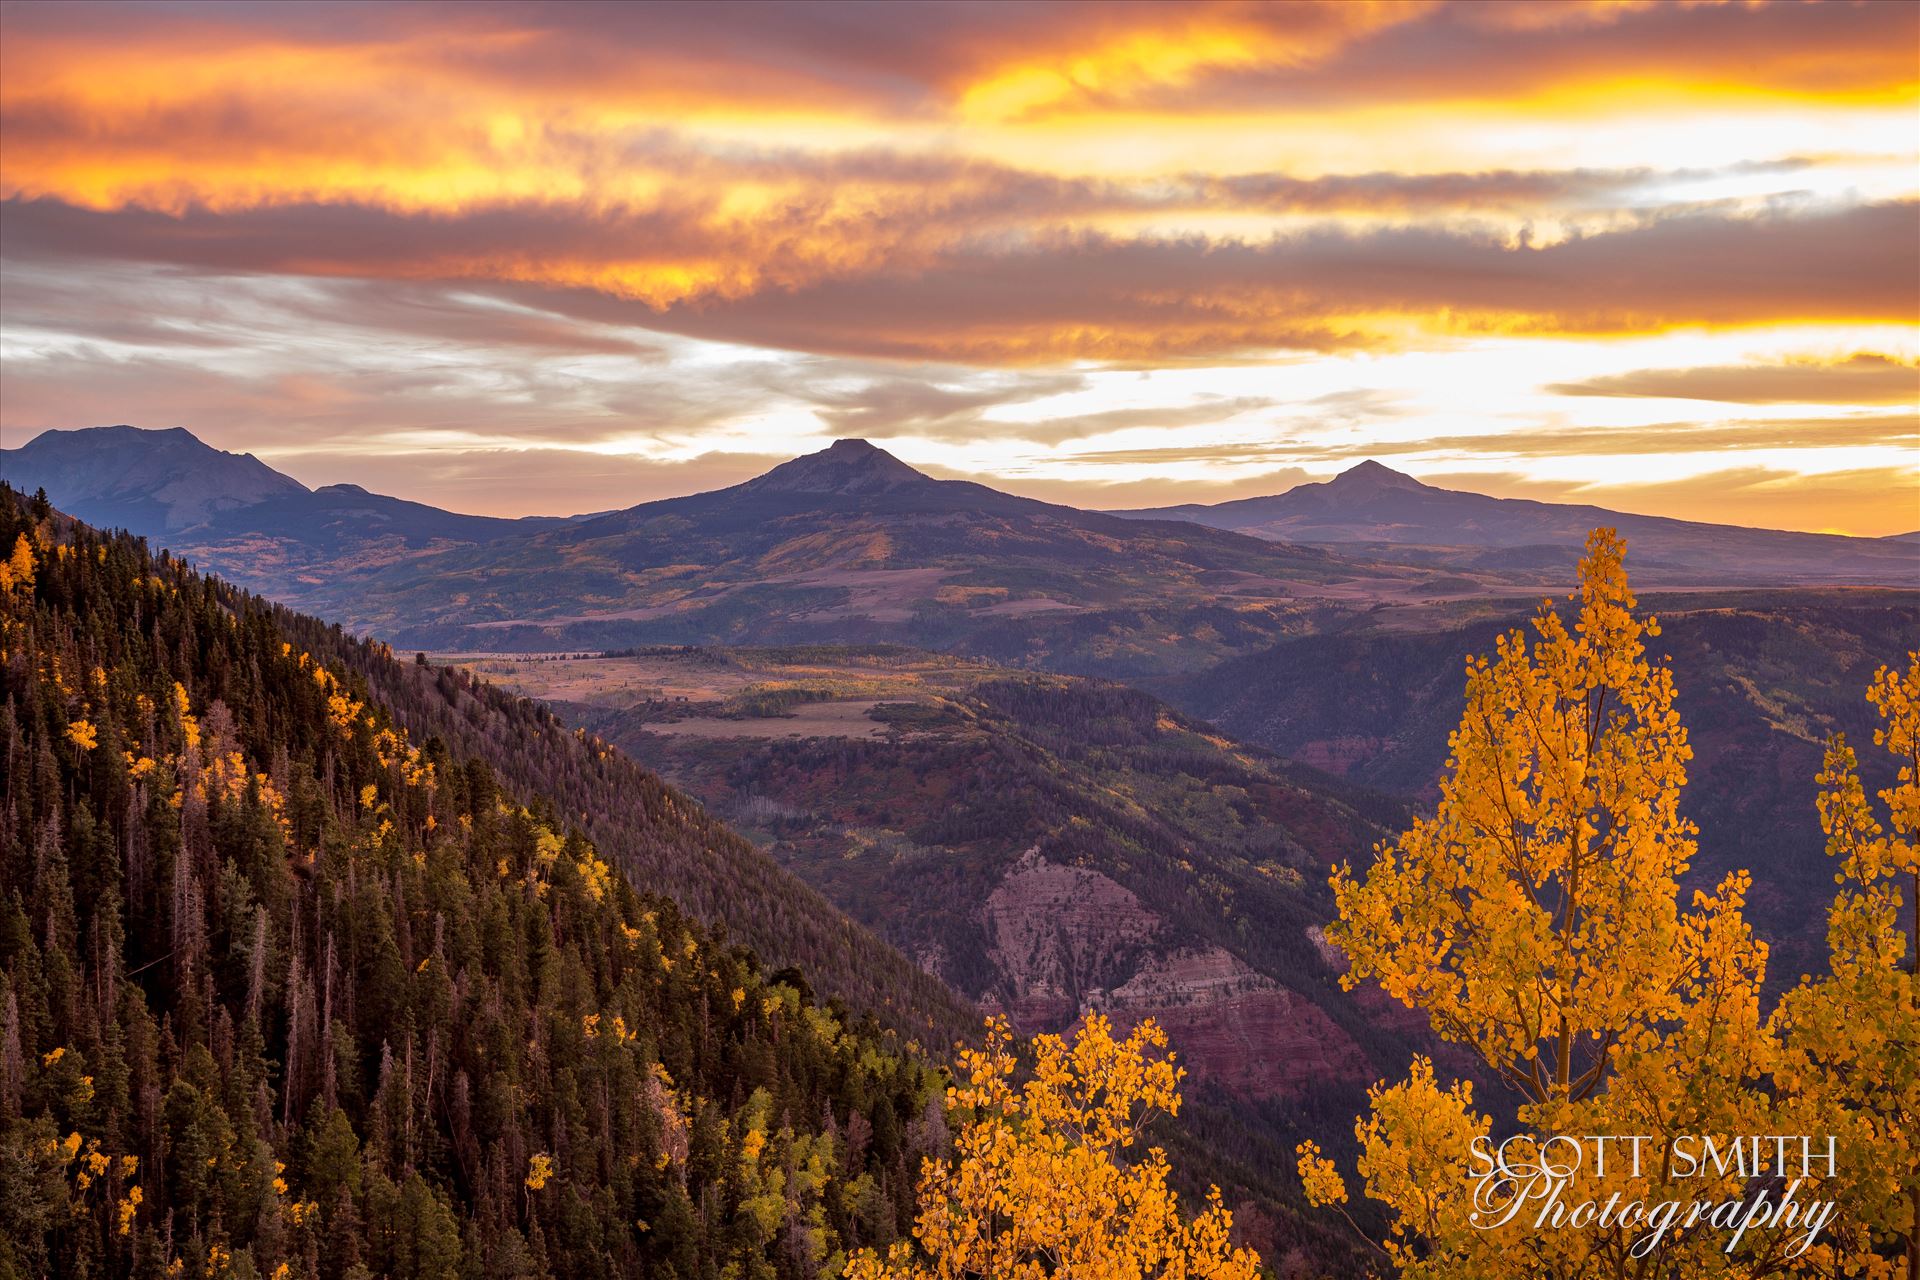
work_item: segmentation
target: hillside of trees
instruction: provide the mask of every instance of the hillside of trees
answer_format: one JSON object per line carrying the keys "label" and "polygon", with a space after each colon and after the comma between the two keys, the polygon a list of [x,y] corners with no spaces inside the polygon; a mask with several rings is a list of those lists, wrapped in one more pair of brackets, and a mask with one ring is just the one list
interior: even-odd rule
{"label": "hillside of trees", "polygon": [[[1242,1087],[1249,1060],[1289,1060],[1302,1051],[1202,987],[1164,988],[1164,1000],[1185,1007],[1167,1029],[1189,1075],[1181,1120],[1155,1132],[1176,1156],[1176,1181],[1190,1198],[1218,1182],[1238,1211],[1238,1236],[1272,1258],[1325,1245],[1318,1225],[1300,1220],[1292,1150],[1302,1133],[1321,1132],[1363,1104],[1367,1086],[1415,1050],[1439,1047],[1388,1009],[1344,994],[1312,936],[1334,911],[1325,868],[1394,832],[1410,818],[1403,803],[1225,739],[1149,695],[1115,683],[985,667],[939,692],[903,681],[898,701],[846,677],[838,687],[882,699],[867,713],[888,731],[871,737],[676,734],[675,717],[726,717],[736,707],[759,706],[778,716],[784,695],[826,694],[832,680],[759,683],[720,702],[553,703],[557,715],[610,741],[692,794],[905,954],[922,958],[961,994],[1009,1011],[1018,1033],[1068,1032],[1087,1009],[1112,1007],[1112,992],[1180,956],[1220,947],[1328,1018],[1328,1038],[1356,1046],[1352,1056],[1278,1089]],[[1090,917],[1083,907],[1056,904],[1058,948],[1030,953],[1006,950],[996,915],[1020,899],[1009,885],[1030,857],[1100,875],[1133,894],[1155,921],[1144,935],[1135,917]],[[790,659],[829,669],[857,651],[816,648],[705,650],[684,655],[689,663],[762,665]],[[1059,983],[1060,999],[1025,1000],[1042,983]]]}
{"label": "hillside of trees", "polygon": [[354,672],[416,741],[440,737],[456,755],[482,759],[515,795],[544,797],[634,881],[672,898],[708,928],[752,948],[771,966],[799,966],[818,989],[939,1051],[978,1031],[978,1015],[948,987],[921,970],[691,798],[601,739],[566,726],[546,705],[475,678],[465,670],[396,660],[386,646],[281,607],[255,601],[298,646]]}
{"label": "hillside of trees", "polygon": [[[0,1276],[412,1277],[815,1276],[853,1248],[889,1245],[909,1224],[919,1159],[946,1144],[939,1081],[891,1030],[717,937],[699,919],[719,910],[770,957],[838,961],[822,989],[905,1002],[901,962],[710,822],[688,800],[529,707],[351,641],[0,488],[0,760]],[[553,808],[531,784],[556,780]]]}
{"label": "hillside of trees", "polygon": [[[1674,672],[1695,753],[1683,810],[1702,830],[1690,886],[1707,887],[1732,868],[1749,867],[1758,875],[1748,913],[1774,950],[1776,975],[1816,971],[1825,959],[1823,920],[1806,905],[1822,898],[1832,883],[1813,800],[1826,737],[1839,731],[1855,742],[1869,740],[1876,723],[1860,694],[1878,665],[1908,648],[1920,630],[1920,592],[1860,589],[1845,591],[1788,590],[1653,595],[1645,603],[1663,622],[1652,649]],[[1450,626],[1437,614],[1432,629],[1384,623],[1286,640],[1269,651],[1155,687],[1169,702],[1247,741],[1431,807],[1449,752],[1449,738],[1465,708],[1461,674],[1468,654],[1491,652],[1497,638],[1528,616],[1517,606]],[[1890,762],[1869,755],[1861,761],[1870,790],[1892,781]]]}

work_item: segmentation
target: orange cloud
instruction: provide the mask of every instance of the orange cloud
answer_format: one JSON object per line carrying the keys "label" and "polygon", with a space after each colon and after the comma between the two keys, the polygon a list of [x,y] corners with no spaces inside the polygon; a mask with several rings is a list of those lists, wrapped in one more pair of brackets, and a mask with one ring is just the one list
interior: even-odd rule
{"label": "orange cloud", "polygon": [[1920,203],[1904,201],[1798,215],[1676,216],[1534,248],[1467,230],[1410,228],[1351,233],[1332,227],[1259,243],[1078,234],[1011,245],[844,239],[799,213],[770,226],[712,226],[697,206],[613,217],[543,205],[424,220],[357,206],[305,205],[222,214],[97,213],[44,202],[11,203],[5,213],[15,252],[160,262],[204,270],[466,282],[551,312],[729,342],[846,355],[1014,364],[1076,359],[1117,362],[1225,356],[1278,348],[1325,350],[1399,344],[1413,335],[1516,334],[1596,335],[1657,332],[1676,326],[1749,327],[1789,321],[1907,321],[1920,277]]}
{"label": "orange cloud", "polygon": [[1548,390],[1564,395],[1673,398],[1752,404],[1797,403],[1876,404],[1920,403],[1920,364],[1873,353],[1860,353],[1838,362],[1798,361],[1779,364],[1723,366],[1638,371],[1549,386]]}
{"label": "orange cloud", "polygon": [[[6,4],[0,8],[0,213],[10,346],[7,412],[56,423],[60,405],[156,404],[189,420],[266,419],[303,376],[350,382],[378,345],[380,370],[341,401],[300,404],[300,431],[381,420],[397,431],[448,431],[483,417],[508,437],[600,431],[623,414],[680,442],[720,423],[786,417],[945,443],[999,441],[1003,407],[1109,368],[1182,370],[1471,345],[1484,337],[1575,340],[1811,326],[1805,349],[1895,352],[1816,367],[1744,368],[1698,352],[1646,357],[1686,367],[1587,378],[1614,359],[1515,371],[1511,422],[1536,422],[1545,379],[1603,423],[1625,422],[1634,396],[1693,396],[1733,403],[1900,404],[1920,283],[1920,218],[1910,114],[1920,95],[1920,7],[1909,5],[1144,1],[1127,4],[502,3],[454,5]],[[1033,446],[1155,426],[1213,446],[1267,388],[1246,384],[1171,414],[1092,394],[1026,424]],[[698,393],[678,404],[649,376],[694,345],[683,338],[749,347],[792,377],[750,376],[720,408]],[[828,365],[896,363],[894,374],[803,388]],[[166,310],[142,310],[112,285],[169,280]],[[326,358],[297,355],[311,326],[337,345]],[[418,368],[387,357],[418,343]]]}

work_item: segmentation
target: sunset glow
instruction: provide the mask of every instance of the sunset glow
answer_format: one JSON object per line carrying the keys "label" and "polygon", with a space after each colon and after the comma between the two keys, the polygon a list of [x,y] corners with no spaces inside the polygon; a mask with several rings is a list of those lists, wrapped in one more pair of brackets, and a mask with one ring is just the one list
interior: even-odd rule
{"label": "sunset glow", "polygon": [[1736,523],[1885,535],[1920,525],[1920,5],[1522,3],[582,5],[0,5],[1,426],[11,447],[53,426],[180,426],[316,484],[344,480],[457,509],[507,514],[595,510],[731,482],[839,436],[867,436],[917,466],[1085,506],[1131,506],[1266,494],[1372,457],[1439,484]]}

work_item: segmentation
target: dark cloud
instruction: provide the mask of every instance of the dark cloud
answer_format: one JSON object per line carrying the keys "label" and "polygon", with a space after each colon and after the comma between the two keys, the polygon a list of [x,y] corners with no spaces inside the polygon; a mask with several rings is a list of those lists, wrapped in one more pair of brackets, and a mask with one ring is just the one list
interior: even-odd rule
{"label": "dark cloud", "polygon": [[1872,353],[1861,353],[1840,361],[1641,370],[1571,383],[1550,384],[1546,390],[1569,396],[1658,397],[1749,404],[1795,403],[1888,404],[1920,402],[1920,365]]}
{"label": "dark cloud", "polygon": [[[1679,325],[1737,325],[1820,320],[1907,322],[1920,284],[1920,204],[1904,201],[1830,210],[1740,217],[1691,214],[1530,248],[1487,235],[1428,226],[1352,232],[1329,227],[1259,243],[1186,238],[1055,237],[1011,251],[953,251],[921,271],[870,274],[698,305],[674,305],[638,323],[697,337],[853,355],[1014,364],[1068,358],[1125,360],[1286,348],[1330,351],[1375,343],[1361,316],[1386,313],[1423,317],[1459,332],[1610,334],[1653,331]],[[513,291],[576,315],[608,319],[633,313],[613,298],[525,286]]]}
{"label": "dark cloud", "polygon": [[822,423],[836,435],[879,439],[905,435],[944,439],[1017,434],[1002,424],[987,425],[985,415],[992,409],[1081,390],[1086,378],[1075,374],[1010,375],[972,380],[962,385],[942,385],[933,371],[923,369],[913,376],[884,376],[845,390],[815,385],[805,368],[779,379],[792,393],[810,401]]}
{"label": "dark cloud", "polygon": [[681,0],[617,6],[584,0],[527,0],[458,6],[334,3],[314,8],[276,3],[8,5],[9,33],[27,54],[49,39],[99,41],[105,31],[118,43],[176,57],[203,50],[270,49],[288,44],[382,55],[402,47],[417,73],[451,77],[498,92],[566,96],[591,92],[597,100],[631,104],[690,98],[933,113],[950,106],[968,86],[1010,64],[1068,59],[1117,41],[1157,40],[1175,44],[1195,32],[1231,26],[1278,56],[1322,57],[1380,26],[1418,14],[1418,7],[1309,2],[1252,9],[1233,0],[1204,3],[1146,0],[1102,6],[1047,0],[1008,5],[929,0],[898,6],[855,0],[798,5],[769,0],[740,0],[724,6]]}
{"label": "dark cloud", "polygon": [[[1538,95],[1547,101],[1583,87],[1657,103],[1664,88],[1713,90],[1736,84],[1781,93],[1856,95],[1902,93],[1913,81],[1913,50],[1920,45],[1920,6],[1899,3],[1838,5],[1781,3],[1620,6],[1562,1],[1543,5],[1483,4],[1462,0],[1380,28],[1342,47],[1338,54],[1301,63],[1222,67],[1193,83],[1144,87],[1123,97],[1128,106],[1159,111],[1259,111],[1291,106],[1303,110],[1452,101],[1489,101]],[[1078,106],[1119,105],[1117,98],[1088,92]]]}
{"label": "dark cloud", "polygon": [[1262,241],[1060,233],[1014,243],[962,243],[897,263],[882,260],[815,270],[789,260],[765,287],[653,305],[594,289],[539,282],[577,264],[648,256],[665,264],[718,251],[707,231],[666,211],[611,219],[547,207],[484,210],[460,217],[411,217],[363,207],[304,205],[217,214],[97,213],[46,200],[0,203],[7,255],[119,259],[210,272],[248,272],[435,281],[591,327],[600,337],[640,328],[736,343],[840,355],[987,364],[1221,355],[1278,348],[1333,351],[1377,342],[1362,317],[1389,313],[1420,317],[1460,332],[1599,334],[1653,331],[1676,325],[1738,325],[1801,321],[1909,321],[1920,286],[1920,204],[1910,201],[1750,215],[1694,211],[1538,246],[1510,243],[1488,233],[1429,225],[1352,231],[1328,226]]}

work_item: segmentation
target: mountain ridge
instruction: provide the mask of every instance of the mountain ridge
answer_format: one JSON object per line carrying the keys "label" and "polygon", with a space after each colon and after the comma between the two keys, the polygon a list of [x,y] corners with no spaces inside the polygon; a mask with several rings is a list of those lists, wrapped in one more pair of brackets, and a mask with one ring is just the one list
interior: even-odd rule
{"label": "mountain ridge", "polygon": [[252,454],[213,449],[183,427],[152,430],[123,425],[44,432],[17,448],[0,450],[0,468],[17,489],[57,489],[56,502],[66,512],[104,527],[153,526],[172,532],[201,523],[221,511],[309,492],[308,487],[263,463]]}
{"label": "mountain ridge", "polygon": [[1576,551],[1592,527],[1614,527],[1634,545],[1637,562],[1644,567],[1693,567],[1698,571],[1744,577],[1758,585],[1912,585],[1920,582],[1920,558],[1901,552],[1903,537],[1867,538],[1641,515],[1591,505],[1494,496],[1431,485],[1369,458],[1326,481],[1302,484],[1276,494],[1205,504],[1130,509],[1114,513],[1130,519],[1181,519],[1265,538],[1327,547],[1424,549],[1426,562],[1462,569],[1481,568],[1534,548]]}
{"label": "mountain ridge", "polygon": [[[878,641],[971,652],[1018,664],[1130,678],[1250,653],[1332,610],[1534,594],[1566,577],[1590,528],[1612,523],[1633,541],[1640,584],[1671,589],[1790,585],[1906,585],[1920,577],[1913,543],[1709,525],[1438,489],[1370,460],[1318,485],[1217,506],[1101,512],[1019,496],[977,482],[931,478],[866,440],[846,439],[731,486],[580,516],[509,520],[459,514],[338,484],[311,491],[293,481],[261,500],[211,510],[189,529],[156,517],[129,527],[239,584],[414,648],[546,650],[665,643],[769,644]],[[244,465],[179,431],[138,437],[174,449],[196,446],[223,465]],[[81,467],[52,472],[56,501],[85,478]],[[0,458],[11,476],[37,440]]]}

